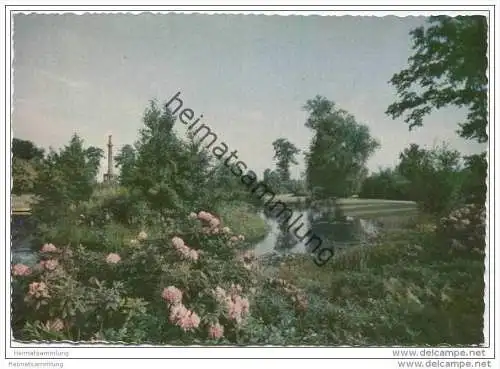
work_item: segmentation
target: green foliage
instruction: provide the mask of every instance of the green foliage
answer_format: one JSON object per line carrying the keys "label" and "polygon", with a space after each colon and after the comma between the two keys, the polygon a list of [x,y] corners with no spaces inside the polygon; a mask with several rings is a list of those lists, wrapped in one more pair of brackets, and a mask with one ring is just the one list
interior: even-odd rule
{"label": "green foliage", "polygon": [[432,231],[405,229],[401,233],[385,235],[378,245],[370,247],[355,247],[339,252],[324,267],[318,268],[310,258],[299,258],[285,262],[280,269],[280,277],[308,291],[310,306],[301,324],[302,329],[317,333],[313,344],[392,345],[468,345],[483,343],[483,329],[484,259],[480,253],[448,253],[449,249],[442,247],[442,239]]}
{"label": "green foliage", "polygon": [[269,231],[269,226],[262,217],[255,213],[255,209],[247,203],[243,202],[227,202],[217,208],[217,212],[225,220],[224,224],[230,228],[235,234],[241,234],[245,235],[247,241],[252,244],[261,240]]}
{"label": "green foliage", "polygon": [[217,208],[226,203],[242,201],[251,202],[251,193],[241,181],[239,176],[237,176],[232,172],[230,167],[226,166],[222,161],[214,165],[210,170],[207,176],[205,186],[209,191],[205,202],[207,203],[202,206],[207,207],[209,206]]}
{"label": "green foliage", "polygon": [[276,194],[282,193],[286,191],[284,190],[283,186],[283,183],[278,172],[268,168],[264,171],[263,176],[263,182]]}
{"label": "green foliage", "polygon": [[36,163],[27,160],[14,157],[12,161],[12,193],[16,195],[20,195],[30,193],[32,193],[37,176],[37,168]]}
{"label": "green foliage", "polygon": [[448,248],[453,251],[470,253],[472,251],[481,254],[485,254],[485,248],[486,226],[485,222],[486,218],[486,212],[483,204],[481,205],[468,204],[468,205],[455,209],[446,216],[441,218],[437,232],[444,247]]}
{"label": "green foliage", "polygon": [[13,138],[12,145],[12,152],[13,158],[21,159],[28,161],[41,161],[44,157],[44,149],[36,147],[34,143],[28,140],[24,140],[16,138]]}
{"label": "green foliage", "polygon": [[294,144],[283,138],[278,138],[273,143],[273,147],[275,152],[274,159],[277,160],[277,170],[281,181],[285,182],[290,180],[290,164],[298,164],[295,156],[301,152]]}
{"label": "green foliage", "polygon": [[354,117],[344,110],[336,108],[335,103],[317,95],[316,98],[307,102],[305,109],[310,113],[305,127],[312,128],[315,132],[309,151],[306,155],[307,169],[307,178],[308,186],[320,196],[347,197],[357,192],[360,188],[362,181],[367,176],[366,161],[380,144],[371,137],[368,127],[357,123]]}
{"label": "green foliage", "polygon": [[51,150],[47,156],[42,162],[36,181],[34,184],[33,192],[39,199],[33,207],[33,214],[39,222],[46,223],[58,218],[71,207],[89,199],[93,191],[96,182],[96,178],[103,153],[100,149],[93,147],[84,148],[83,142],[75,133],[68,144],[58,152]]}
{"label": "green foliage", "polygon": [[165,108],[161,109],[155,101],[151,101],[143,117],[144,127],[140,130],[139,137],[134,150],[129,146],[125,147],[117,158],[121,169],[121,183],[140,195],[148,204],[151,209],[166,215],[169,211],[202,207],[210,200],[210,193],[206,185],[209,171],[209,164],[210,160],[207,152],[201,149],[201,144],[194,142],[194,137],[186,143],[177,137],[173,131],[175,120],[170,111]]}
{"label": "green foliage", "polygon": [[12,142],[12,193],[18,195],[32,193],[41,161],[44,159],[44,150],[35,146],[33,142],[16,138],[14,138]]}
{"label": "green foliage", "polygon": [[130,184],[133,180],[133,171],[136,164],[136,151],[132,145],[127,144],[123,146],[119,153],[116,155],[114,159],[117,165],[120,170],[119,180],[121,185],[125,186]]}
{"label": "green foliage", "polygon": [[[97,241],[70,239],[70,232],[66,232],[66,240],[59,238],[60,244],[69,246],[51,250],[42,247],[40,254],[41,262],[31,270],[30,275],[18,275],[14,280],[14,334],[17,339],[28,340],[110,340],[117,339],[129,342],[147,342],[169,344],[195,344],[207,339],[207,330],[211,324],[218,322],[224,325],[224,337],[227,342],[239,342],[242,331],[246,330],[245,319],[241,321],[226,306],[227,300],[218,301],[213,293],[217,286],[223,288],[229,296],[252,296],[250,289],[255,283],[257,276],[251,264],[241,260],[238,250],[245,243],[240,240],[233,240],[230,232],[223,231],[213,232],[213,226],[207,234],[207,225],[202,220],[188,219],[187,214],[163,225],[161,233],[142,233],[128,239],[118,232],[113,232],[112,224],[87,226],[75,221],[74,226],[85,227],[95,236]],[[200,317],[201,321],[195,324],[192,331],[183,331],[180,324],[172,320],[171,313],[173,306],[168,304],[164,289],[172,285],[182,291],[182,303]],[[181,248],[175,249],[175,237],[181,237],[189,249],[195,250],[196,258],[188,257]]]}
{"label": "green foliage", "polygon": [[410,200],[408,193],[408,188],[409,182],[399,173],[396,170],[388,168],[389,169],[380,169],[378,173],[374,173],[364,180],[359,193],[359,197],[363,198],[374,199],[401,200]]}
{"label": "green foliage", "polygon": [[399,100],[388,107],[387,112],[393,118],[397,118],[407,112],[405,122],[409,124],[410,129],[422,125],[423,117],[433,110],[452,105],[469,109],[467,121],[459,124],[460,128],[459,134],[465,138],[486,142],[488,138],[486,130],[487,124],[487,88],[488,82],[486,73],[487,67],[487,20],[485,16],[435,16],[430,18],[428,27],[419,27],[411,32],[415,53],[409,60],[409,67],[393,76],[390,82],[397,90]]}
{"label": "green foliage", "polygon": [[397,169],[409,182],[408,191],[409,200],[417,201],[422,206],[424,210],[433,214],[442,214],[448,211],[462,201],[461,196],[461,192],[463,176],[461,170],[460,155],[458,151],[450,150],[444,145],[429,150],[421,148],[417,144],[412,144],[400,154],[400,162]]}
{"label": "green foliage", "polygon": [[463,173],[464,179],[462,189],[462,193],[466,203],[473,203],[482,206],[486,203],[487,186],[486,182],[487,178],[488,165],[486,159],[486,151],[481,154],[468,156],[464,157],[465,163]]}

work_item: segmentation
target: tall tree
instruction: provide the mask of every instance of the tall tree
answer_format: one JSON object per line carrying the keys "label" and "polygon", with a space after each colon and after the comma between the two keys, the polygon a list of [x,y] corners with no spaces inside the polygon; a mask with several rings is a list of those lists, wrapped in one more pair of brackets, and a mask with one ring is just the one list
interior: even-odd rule
{"label": "tall tree", "polygon": [[306,155],[307,169],[306,168],[308,186],[316,195],[325,196],[342,197],[351,195],[359,190],[363,179],[367,172],[366,167],[366,161],[379,145],[377,141],[371,137],[368,127],[357,122],[353,116],[344,110],[336,108],[335,103],[317,95],[316,98],[307,102],[304,108],[310,113],[305,125],[315,132],[309,151]]}
{"label": "tall tree", "polygon": [[91,146],[85,148],[83,140],[78,135],[74,134],[69,143],[57,152],[51,149],[46,158],[44,159],[33,189],[34,194],[40,199],[34,207],[34,213],[41,221],[48,221],[59,218],[71,205],[77,205],[82,202],[88,200],[93,192],[103,153],[101,149]]}
{"label": "tall tree", "polygon": [[155,101],[151,101],[143,116],[144,125],[140,132],[139,139],[136,145],[136,151],[135,168],[129,185],[139,190],[149,204],[151,208],[165,215],[173,210],[198,207],[206,198],[206,187],[209,158],[206,151],[201,148],[201,143],[197,143],[192,139],[186,142],[177,137],[173,129],[176,119],[166,107],[160,108]]}
{"label": "tall tree", "polygon": [[416,126],[422,126],[423,118],[433,110],[448,106],[466,107],[470,110],[466,121],[459,124],[459,134],[463,137],[469,139],[475,139],[480,142],[486,142],[488,138],[486,130],[487,124],[487,90],[488,82],[486,73],[487,67],[487,21],[485,16],[460,16],[456,17],[442,16],[434,16],[429,19],[428,27],[418,27],[411,32],[415,54],[409,58],[409,67],[394,75],[389,82],[396,87],[399,100],[389,106],[386,113],[394,119],[406,113],[405,122],[409,124],[410,129]]}
{"label": "tall tree", "polygon": [[279,138],[272,143],[275,152],[274,159],[277,160],[277,168],[282,182],[288,182],[290,179],[290,164],[297,164],[296,155],[301,152],[294,144],[283,138]]}

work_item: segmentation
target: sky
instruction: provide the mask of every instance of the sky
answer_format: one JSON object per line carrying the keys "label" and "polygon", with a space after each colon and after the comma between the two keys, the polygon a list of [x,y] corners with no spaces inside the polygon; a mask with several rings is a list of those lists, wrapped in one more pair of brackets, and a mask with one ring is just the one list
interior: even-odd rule
{"label": "sky", "polygon": [[[38,146],[57,149],[68,143],[73,133],[78,133],[87,144],[105,149],[108,135],[112,135],[116,150],[137,140],[144,111],[152,98],[164,104],[180,90],[183,106],[192,109],[197,117],[203,113],[202,122],[211,128],[248,167],[259,173],[274,166],[272,141],[283,136],[303,151],[308,148],[313,132],[304,126],[308,114],[302,109],[307,100],[322,95],[354,115],[358,122],[367,125],[381,146],[366,164],[371,171],[397,164],[400,152],[412,142],[428,147],[445,141],[465,155],[479,152],[487,147],[461,138],[456,134],[459,122],[464,120],[466,112],[453,108],[439,110],[426,118],[423,127],[410,131],[402,118],[393,120],[385,114],[387,107],[396,100],[395,89],[388,82],[392,75],[405,68],[412,53],[409,31],[425,23],[425,17],[283,16],[253,15],[147,14],[136,15],[44,15],[15,15],[13,40],[14,54],[13,105],[12,128],[14,137],[33,141]],[[292,167],[292,173],[296,178],[304,169],[303,156],[299,156],[299,165]],[[178,132],[181,137],[188,132],[179,122]],[[103,158],[101,174],[107,169]]]}

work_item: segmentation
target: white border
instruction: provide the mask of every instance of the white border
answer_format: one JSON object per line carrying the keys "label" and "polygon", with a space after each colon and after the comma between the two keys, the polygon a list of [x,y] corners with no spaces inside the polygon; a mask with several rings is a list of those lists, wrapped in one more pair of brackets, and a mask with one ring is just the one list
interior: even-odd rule
{"label": "white border", "polygon": [[[431,6],[435,1],[428,1],[423,4],[412,6],[376,6],[373,1],[365,1],[366,7],[351,5],[336,7],[322,5],[319,12],[312,6],[294,6],[283,11],[283,5],[269,6],[268,3],[243,7],[228,6],[223,8],[204,5],[195,7],[178,5],[169,7],[159,6],[129,6],[125,7],[107,6],[91,7],[93,6],[67,7],[60,1],[55,1],[51,4],[62,4],[47,8],[36,5],[28,8],[13,6],[8,10],[17,10],[23,13],[37,12],[42,13],[55,13],[66,12],[78,14],[107,12],[136,14],[146,12],[198,13],[213,14],[254,14],[300,16],[310,15],[337,16],[346,15],[383,16],[387,15],[406,16],[432,15],[437,13],[455,15],[459,15],[484,13],[486,7],[481,5],[470,7],[465,7],[453,2],[453,6]],[[210,348],[148,347],[141,346],[141,349],[129,346],[112,348],[109,344],[101,348],[85,345],[72,346],[68,344],[44,345],[26,345],[11,343],[18,347],[61,347],[50,351],[67,351],[70,358],[187,358],[191,357],[208,358],[353,358],[393,358],[393,348],[355,348],[351,347],[329,348],[230,348],[216,347]],[[5,112],[7,127],[2,133],[2,148],[7,158],[10,157],[10,142],[3,135],[7,133],[10,120],[9,101],[12,92],[10,75],[7,73],[6,88],[7,108]],[[491,344],[490,349],[486,349],[487,357],[493,357],[495,338],[493,334],[494,314],[487,310],[485,314],[485,329],[486,345]],[[491,273],[490,281],[486,280],[485,299],[486,307],[489,300],[489,291],[496,291],[493,277],[495,270],[494,266],[495,254],[493,244],[486,260],[486,278],[489,269]],[[491,156],[489,189],[493,190],[494,146],[494,124],[490,124],[491,128],[490,147]],[[3,265],[7,266],[4,271],[4,275],[9,281],[10,273],[9,261],[4,259],[4,253],[0,253]],[[9,297],[0,309],[4,316],[10,312]],[[495,80],[490,80],[490,102],[494,102]],[[492,76],[494,71],[493,61],[494,46],[488,51]],[[5,233],[6,245],[10,245],[10,229],[7,222]],[[0,344],[3,350],[5,340],[10,341],[10,334],[0,336]],[[3,34],[5,28],[2,26],[2,33],[7,43],[11,38],[11,30],[7,28],[7,34]],[[5,205],[3,196],[1,202],[2,206],[10,208],[10,195]],[[8,49],[3,61],[11,60],[11,50]],[[490,46],[496,45],[495,35],[491,32]],[[494,227],[489,226],[491,240],[494,240]],[[7,357],[14,357],[13,349],[7,349]],[[5,173],[10,173],[10,163],[6,162]],[[10,327],[3,327],[0,332],[10,332]],[[490,122],[493,122],[493,110],[490,108]],[[375,366],[373,361],[365,362],[365,365]],[[10,71],[10,64],[4,64],[4,68]],[[494,24],[492,11],[490,27]],[[4,9],[2,9],[4,17],[9,22]],[[299,14],[292,12],[291,9],[300,10]],[[5,280],[2,279],[1,286],[5,287]],[[2,225],[6,223],[2,213]],[[5,324],[2,318],[0,328]],[[395,9],[403,10],[395,13]],[[491,322],[490,331],[487,329]],[[488,218],[488,225],[492,219]],[[486,1],[491,4],[496,2]]]}

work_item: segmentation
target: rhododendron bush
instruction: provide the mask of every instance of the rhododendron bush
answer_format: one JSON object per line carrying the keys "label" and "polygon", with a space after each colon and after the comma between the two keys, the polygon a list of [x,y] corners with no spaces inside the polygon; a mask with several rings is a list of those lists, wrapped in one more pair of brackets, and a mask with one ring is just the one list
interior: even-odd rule
{"label": "rhododendron bush", "polygon": [[486,211],[484,206],[469,204],[452,211],[449,215],[440,219],[439,225],[437,230],[438,234],[449,249],[451,251],[456,251],[475,252],[480,254],[484,254],[485,247],[486,225]]}
{"label": "rhododendron bush", "polygon": [[[84,244],[55,244],[48,242],[40,247],[38,264],[31,267],[20,264],[12,265],[13,292],[13,326],[15,338],[21,340],[123,341],[171,344],[210,342],[240,342],[251,336],[247,332],[252,324],[252,309],[257,292],[262,292],[258,285],[262,279],[257,270],[253,253],[245,251],[245,235],[235,234],[216,216],[205,210],[185,216],[177,221],[174,227],[165,227],[163,234],[150,234],[147,229],[140,230],[135,237],[124,239],[117,250],[89,248]],[[291,297],[304,309],[306,305],[304,298],[296,294]]]}

